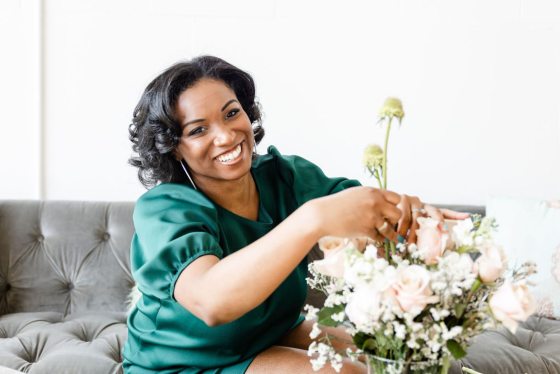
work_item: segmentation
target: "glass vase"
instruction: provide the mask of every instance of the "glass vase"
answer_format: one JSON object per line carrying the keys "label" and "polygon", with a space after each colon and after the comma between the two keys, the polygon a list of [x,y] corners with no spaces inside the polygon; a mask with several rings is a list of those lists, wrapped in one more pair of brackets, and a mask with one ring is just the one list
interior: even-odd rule
{"label": "glass vase", "polygon": [[367,365],[367,373],[370,374],[447,374],[448,370],[447,364],[445,368],[441,363],[426,362],[428,361],[418,362],[406,362],[403,360],[396,360],[388,359],[369,354],[366,355]]}

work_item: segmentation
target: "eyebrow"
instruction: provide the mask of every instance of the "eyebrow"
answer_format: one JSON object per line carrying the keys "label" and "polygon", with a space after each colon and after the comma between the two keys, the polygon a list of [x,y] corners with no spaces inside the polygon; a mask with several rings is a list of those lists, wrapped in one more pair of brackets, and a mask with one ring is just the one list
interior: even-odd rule
{"label": "eyebrow", "polygon": [[[193,120],[183,124],[182,127],[184,128],[191,124],[192,124],[204,121],[204,119],[196,119],[194,120]],[[224,111],[231,103],[236,102],[239,104],[238,100],[234,99],[230,99],[221,109],[221,111]]]}

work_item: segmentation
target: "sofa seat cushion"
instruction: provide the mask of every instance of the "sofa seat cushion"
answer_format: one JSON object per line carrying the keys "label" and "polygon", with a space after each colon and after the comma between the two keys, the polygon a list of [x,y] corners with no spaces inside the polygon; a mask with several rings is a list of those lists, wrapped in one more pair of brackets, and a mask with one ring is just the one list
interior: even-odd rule
{"label": "sofa seat cushion", "polygon": [[126,313],[116,312],[101,312],[64,316],[60,313],[54,312],[32,312],[28,313],[14,313],[0,316],[0,362],[4,366],[27,373],[122,373],[122,368],[121,350],[127,337]]}
{"label": "sofa seat cushion", "polygon": [[487,331],[475,338],[468,350],[467,356],[459,363],[455,362],[451,373],[461,374],[460,365],[470,368],[485,374],[498,373],[560,373],[560,321],[532,315],[526,322],[520,324],[514,335],[506,329],[492,330]]}

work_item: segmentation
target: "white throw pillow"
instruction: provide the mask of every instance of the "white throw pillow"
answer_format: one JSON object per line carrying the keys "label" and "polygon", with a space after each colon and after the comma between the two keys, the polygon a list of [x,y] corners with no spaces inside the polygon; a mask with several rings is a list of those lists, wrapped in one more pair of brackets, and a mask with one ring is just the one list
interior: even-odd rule
{"label": "white throw pillow", "polygon": [[516,267],[529,260],[534,261],[537,265],[538,273],[529,279],[537,284],[531,290],[537,301],[537,314],[551,318],[560,319],[560,202],[522,198],[502,197],[492,197],[486,207],[486,215],[495,218],[499,227],[495,236],[496,242],[503,246],[509,261],[510,268]]}

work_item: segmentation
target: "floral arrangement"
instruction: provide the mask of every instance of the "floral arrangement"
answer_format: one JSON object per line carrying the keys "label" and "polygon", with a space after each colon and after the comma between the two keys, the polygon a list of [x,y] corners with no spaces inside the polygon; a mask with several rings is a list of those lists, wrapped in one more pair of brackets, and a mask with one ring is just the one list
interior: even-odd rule
{"label": "floral arrangement", "polygon": [[[418,218],[417,243],[394,243],[387,240],[381,244],[366,240],[332,237],[321,238],[319,245],[326,257],[309,265],[310,275],[308,282],[310,287],[324,292],[328,298],[321,309],[306,305],[307,319],[315,321],[310,337],[314,340],[308,350],[314,370],[318,370],[328,363],[338,372],[345,354],[355,361],[361,354],[366,354],[369,373],[431,372],[448,373],[451,357],[458,359],[466,355],[466,350],[472,338],[486,329],[502,325],[514,332],[519,322],[524,320],[535,311],[535,303],[529,291],[527,277],[536,272],[535,264],[527,263],[510,272],[503,249],[494,242],[492,236],[497,224],[492,218],[474,215],[465,221],[446,221],[445,225],[427,216]],[[402,120],[404,113],[400,100],[391,98],[386,101],[380,116],[388,123],[384,149],[379,146],[369,146],[364,153],[364,164],[382,188],[387,188],[387,147],[392,118]],[[321,334],[322,326],[344,326],[351,336],[356,349],[343,352],[336,351],[328,334]],[[470,369],[463,369],[467,372],[476,373]]]}

